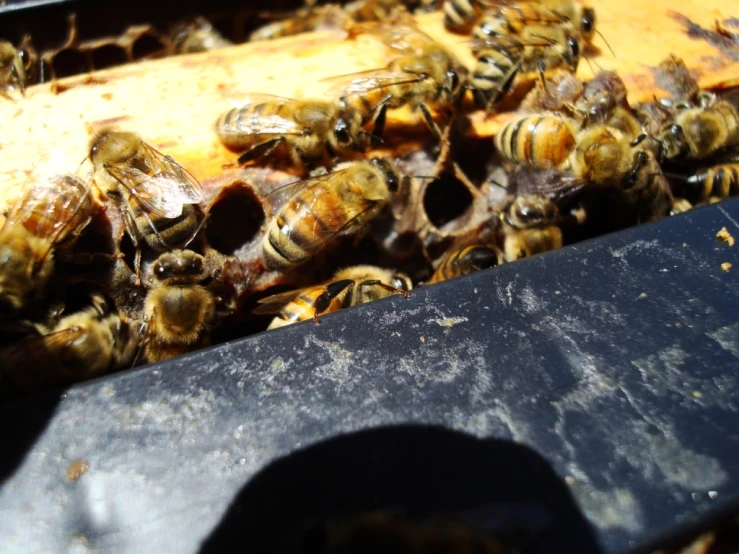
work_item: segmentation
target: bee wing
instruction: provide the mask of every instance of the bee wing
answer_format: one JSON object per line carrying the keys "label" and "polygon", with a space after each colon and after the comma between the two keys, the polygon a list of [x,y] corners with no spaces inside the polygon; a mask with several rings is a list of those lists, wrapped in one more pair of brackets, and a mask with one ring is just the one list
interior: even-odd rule
{"label": "bee wing", "polygon": [[419,53],[426,45],[438,43],[434,39],[419,29],[411,19],[402,19],[398,21],[370,22],[356,24],[352,25],[350,31],[351,35],[367,34],[375,36],[387,46],[403,54]]}
{"label": "bee wing", "polygon": [[80,326],[73,326],[68,328],[62,329],[48,334],[41,337],[28,339],[52,352],[56,352],[60,350],[68,348],[87,334],[87,329]]}
{"label": "bee wing", "polygon": [[[154,178],[160,181],[170,181],[169,185],[179,190],[175,193],[176,199],[184,204],[195,204],[201,202],[204,196],[200,182],[179,164],[170,156],[163,154],[147,144],[144,144],[147,160],[150,166],[155,169],[155,173]],[[158,185],[166,187],[168,184],[159,182]]]}
{"label": "bee wing", "polygon": [[174,218],[180,216],[184,204],[193,203],[183,193],[179,181],[168,176],[151,176],[137,169],[111,166],[107,169],[108,173],[116,179],[139,203],[143,209],[152,214],[167,218]]}
{"label": "bee wing", "polygon": [[331,78],[326,80],[335,83],[324,93],[330,96],[341,97],[365,94],[372,91],[389,87],[395,85],[413,83],[423,80],[423,76],[405,72],[393,71],[383,68]]}
{"label": "bee wing", "polygon": [[510,178],[508,190],[516,195],[538,195],[548,198],[560,207],[569,202],[581,192],[589,184],[586,180],[574,177],[556,169],[535,169],[519,167],[515,169]]}
{"label": "bee wing", "polygon": [[248,92],[243,92],[232,90],[223,95],[233,106],[239,108],[251,105],[263,103],[268,103],[282,105],[298,102],[294,99],[264,93]]}
{"label": "bee wing", "polygon": [[36,181],[25,187],[9,213],[3,226],[22,225],[35,236],[47,239],[48,249],[44,254],[48,254],[55,242],[56,237],[63,233],[72,221],[77,213],[88,200],[91,188],[80,180],[76,180],[79,187],[84,187],[84,194],[57,194],[58,189],[52,185],[55,179],[61,179],[65,177],[55,177],[44,180]]}
{"label": "bee wing", "polygon": [[291,182],[280,186],[276,188],[269,193],[268,197],[272,198],[277,197],[282,197],[289,199],[305,190],[312,189],[317,185],[326,181],[337,177],[347,172],[349,168],[343,168],[300,180]]}
{"label": "bee wing", "polygon": [[263,298],[258,301],[259,306],[258,306],[251,312],[256,315],[263,315],[279,313],[283,307],[293,300],[306,289],[301,288],[272,295]]}
{"label": "bee wing", "polygon": [[223,125],[218,132],[226,136],[231,135],[237,136],[250,135],[266,135],[270,134],[281,135],[300,135],[306,132],[305,128],[293,120],[282,117],[276,114],[271,114],[267,115],[251,115],[238,121]]}

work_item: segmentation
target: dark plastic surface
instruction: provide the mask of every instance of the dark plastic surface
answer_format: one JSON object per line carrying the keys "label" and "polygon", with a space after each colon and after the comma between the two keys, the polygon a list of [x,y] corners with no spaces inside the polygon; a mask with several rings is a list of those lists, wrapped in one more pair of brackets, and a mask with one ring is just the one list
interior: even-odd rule
{"label": "dark plastic surface", "polygon": [[[392,506],[416,515],[457,514],[492,528],[520,528],[534,536],[530,552],[621,552],[637,548],[739,504],[739,244],[731,248],[714,235],[724,225],[739,240],[739,199],[413,292],[410,300],[396,297],[301,324],[72,388],[63,397],[0,409],[6,481],[0,490],[0,552],[189,553],[219,551],[239,537],[238,551],[258,552],[278,548],[301,518]],[[64,475],[73,460],[87,460],[90,468],[74,483]],[[734,263],[730,272],[722,271],[722,262]]]}

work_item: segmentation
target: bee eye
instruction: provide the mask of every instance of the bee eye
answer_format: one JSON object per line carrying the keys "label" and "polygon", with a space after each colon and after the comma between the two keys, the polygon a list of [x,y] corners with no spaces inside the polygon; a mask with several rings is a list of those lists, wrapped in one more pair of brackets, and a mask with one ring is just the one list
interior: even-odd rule
{"label": "bee eye", "polygon": [[457,91],[460,85],[460,80],[457,72],[453,70],[448,70],[447,75],[450,85],[450,90],[453,92]]}
{"label": "bee eye", "polygon": [[195,258],[190,262],[188,266],[188,270],[192,273],[197,273],[201,271],[202,267],[202,262],[200,258]]}
{"label": "bee eye", "polygon": [[154,270],[156,274],[156,275],[161,277],[164,276],[169,273],[171,269],[168,263],[159,263],[161,264],[157,264]]}
{"label": "bee eye", "polygon": [[584,9],[583,11],[582,24],[582,28],[585,33],[589,33],[593,31],[595,22],[595,13],[593,9]]}
{"label": "bee eye", "polygon": [[336,124],[334,130],[335,135],[339,143],[345,144],[349,143],[351,139],[346,121],[343,119],[339,119]]}
{"label": "bee eye", "polygon": [[408,285],[405,279],[400,276],[396,275],[395,275],[392,280],[392,286],[397,289],[402,290],[409,290],[409,289]]}
{"label": "bee eye", "polygon": [[578,61],[580,54],[580,48],[579,44],[577,40],[569,36],[568,40],[568,44],[572,57],[572,63],[574,64],[577,59]]}

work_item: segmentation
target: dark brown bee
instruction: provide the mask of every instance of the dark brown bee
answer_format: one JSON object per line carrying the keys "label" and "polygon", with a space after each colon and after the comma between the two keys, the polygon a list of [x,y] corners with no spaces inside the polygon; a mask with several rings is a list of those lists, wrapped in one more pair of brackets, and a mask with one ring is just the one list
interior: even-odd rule
{"label": "dark brown bee", "polygon": [[556,204],[545,197],[537,195],[523,195],[517,197],[501,215],[501,219],[504,236],[504,258],[507,263],[515,260],[562,247],[563,241],[560,226],[560,213]]}

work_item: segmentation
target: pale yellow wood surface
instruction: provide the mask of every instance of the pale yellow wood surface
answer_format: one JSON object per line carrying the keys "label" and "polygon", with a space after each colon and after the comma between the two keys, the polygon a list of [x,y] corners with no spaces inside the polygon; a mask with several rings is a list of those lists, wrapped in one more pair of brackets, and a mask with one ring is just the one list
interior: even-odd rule
{"label": "pale yellow wood surface", "polygon": [[[11,101],[0,98],[0,119],[4,131],[0,137],[0,209],[5,208],[31,174],[48,171],[75,172],[85,157],[90,134],[108,123],[140,133],[148,142],[177,160],[203,181],[222,173],[222,164],[233,161],[237,156],[220,145],[212,127],[218,116],[231,107],[228,97],[248,92],[260,92],[291,97],[322,97],[327,85],[322,78],[385,66],[393,54],[373,38],[365,35],[353,40],[344,40],[342,33],[324,32],[267,42],[246,44],[214,52],[150,61],[94,73],[96,83],[85,82],[85,77],[74,77],[61,82],[71,88],[55,95],[49,83],[30,87],[25,98]],[[619,70],[628,86],[631,101],[649,100],[655,92],[650,69],[671,52],[683,57],[688,67],[698,72],[702,87],[739,85],[739,64],[708,43],[687,37],[681,24],[667,14],[676,9],[702,26],[711,27],[715,20],[739,15],[736,1],[700,0],[603,0],[593,2],[599,17],[598,28],[615,52],[615,58],[597,37],[594,44],[602,51],[592,58],[600,67]],[[456,52],[465,64],[473,64],[465,38],[444,31],[439,13],[417,17],[421,28]],[[506,115],[485,119],[482,114],[473,114],[476,135],[492,135]],[[580,77],[589,78],[593,74],[587,62],[580,65]]]}

